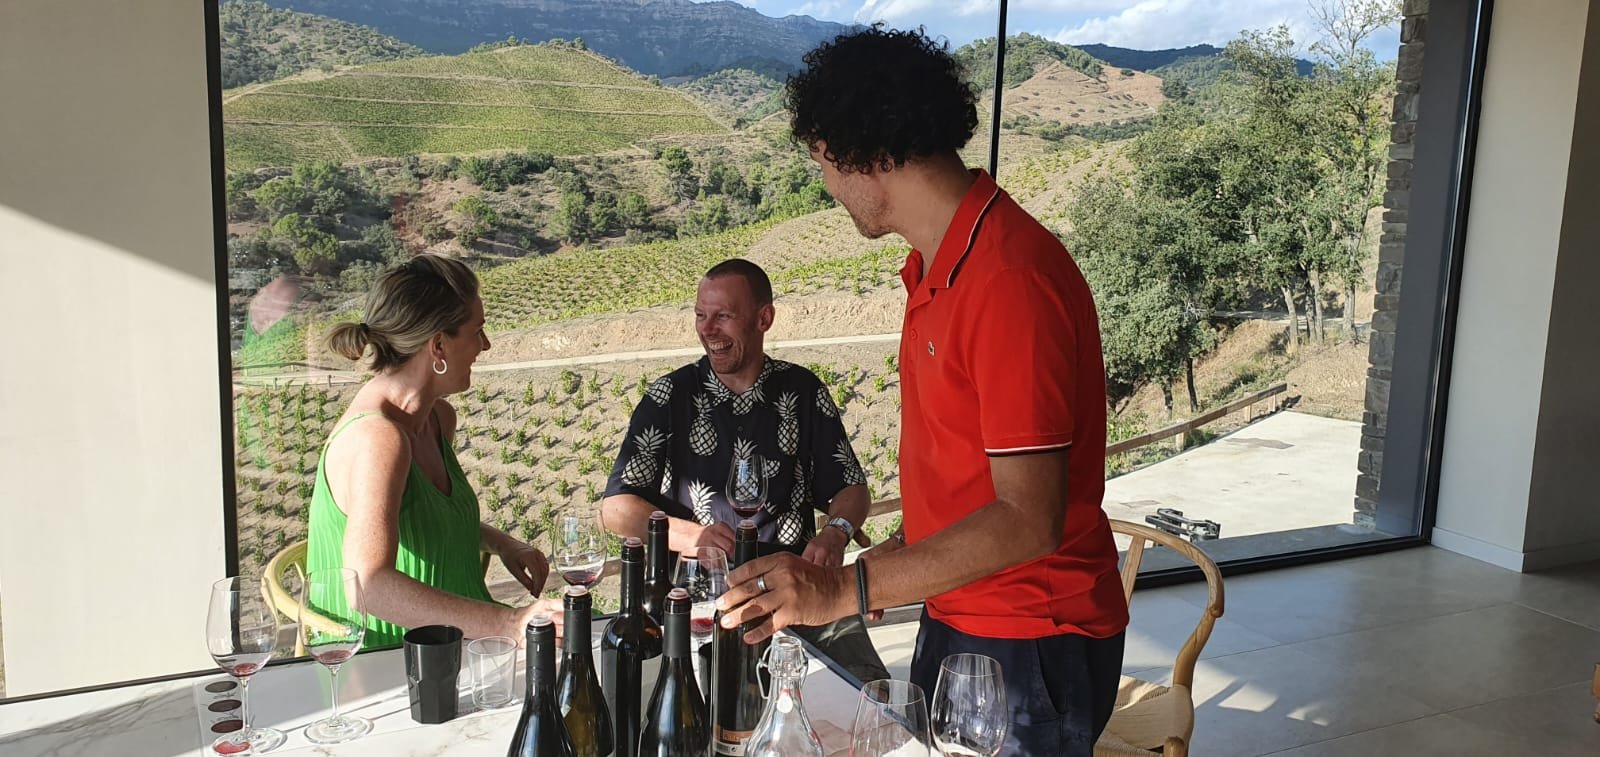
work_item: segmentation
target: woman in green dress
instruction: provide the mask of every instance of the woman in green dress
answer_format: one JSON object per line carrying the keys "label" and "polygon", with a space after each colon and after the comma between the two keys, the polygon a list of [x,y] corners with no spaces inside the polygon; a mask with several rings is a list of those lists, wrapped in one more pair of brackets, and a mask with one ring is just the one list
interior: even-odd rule
{"label": "woman in green dress", "polygon": [[560,601],[540,600],[519,609],[494,602],[486,589],[479,552],[496,554],[507,570],[535,596],[543,589],[550,568],[542,552],[481,521],[478,501],[454,454],[457,413],[444,397],[469,389],[473,362],[490,347],[476,275],[459,260],[424,253],[384,273],[367,297],[364,322],[340,324],[329,335],[330,348],[351,360],[364,360],[375,375],[357,393],[323,448],[311,504],[307,570],[349,566],[357,573],[368,618],[366,647],[397,645],[407,628],[436,624],[459,626],[468,637],[507,636],[520,641],[527,622],[536,612],[560,617]]}

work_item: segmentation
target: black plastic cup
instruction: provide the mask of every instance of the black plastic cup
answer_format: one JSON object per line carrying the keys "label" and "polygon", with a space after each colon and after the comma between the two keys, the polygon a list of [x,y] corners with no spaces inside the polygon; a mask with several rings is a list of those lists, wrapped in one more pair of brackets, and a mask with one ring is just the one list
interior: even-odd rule
{"label": "black plastic cup", "polygon": [[411,629],[403,637],[411,716],[417,723],[438,724],[454,719],[458,713],[458,699],[457,680],[461,665],[461,645],[464,632],[453,626],[433,625]]}

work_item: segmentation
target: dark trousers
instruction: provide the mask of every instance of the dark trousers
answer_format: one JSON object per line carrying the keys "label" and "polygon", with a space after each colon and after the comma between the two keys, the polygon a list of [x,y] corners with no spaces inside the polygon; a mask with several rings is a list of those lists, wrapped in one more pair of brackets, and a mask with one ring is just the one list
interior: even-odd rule
{"label": "dark trousers", "polygon": [[821,626],[791,626],[787,630],[804,639],[864,683],[891,677],[888,672],[869,635],[861,615],[852,615]]}
{"label": "dark trousers", "polygon": [[1007,704],[1012,714],[1002,755],[1043,755],[1067,757],[1091,757],[1094,744],[1111,716],[1119,682],[1125,634],[1100,640],[1072,633],[1037,639],[997,639],[968,635],[932,618],[924,610],[910,674],[911,681],[922,688],[931,708],[941,663],[949,654],[976,653],[998,660],[1005,683]]}

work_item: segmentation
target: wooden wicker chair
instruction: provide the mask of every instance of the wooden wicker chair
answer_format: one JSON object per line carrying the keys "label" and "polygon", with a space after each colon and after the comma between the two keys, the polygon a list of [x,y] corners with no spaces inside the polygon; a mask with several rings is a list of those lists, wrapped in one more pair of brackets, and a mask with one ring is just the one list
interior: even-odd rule
{"label": "wooden wicker chair", "polygon": [[1121,677],[1116,704],[1111,718],[1094,751],[1096,756],[1161,754],[1182,756],[1188,754],[1194,723],[1194,704],[1191,690],[1196,662],[1210,636],[1215,622],[1224,613],[1224,590],[1222,578],[1216,564],[1205,553],[1181,538],[1148,526],[1111,519],[1112,532],[1133,538],[1123,563],[1121,575],[1125,596],[1131,601],[1135,581],[1147,544],[1156,543],[1188,558],[1197,564],[1204,574],[1208,590],[1207,602],[1196,627],[1179,652],[1173,666],[1171,686],[1164,686],[1126,676]]}
{"label": "wooden wicker chair", "polygon": [[[302,586],[304,581],[308,542],[302,540],[291,544],[272,557],[266,566],[262,580],[262,592],[268,603],[283,617],[291,621],[298,620],[313,627],[332,632],[337,631],[338,625],[332,619],[310,610],[302,612],[297,595],[289,589],[285,582],[291,572]],[[302,634],[296,633],[295,654],[300,657],[305,654]],[[483,571],[486,575],[490,564],[490,555],[484,552],[481,557]]]}

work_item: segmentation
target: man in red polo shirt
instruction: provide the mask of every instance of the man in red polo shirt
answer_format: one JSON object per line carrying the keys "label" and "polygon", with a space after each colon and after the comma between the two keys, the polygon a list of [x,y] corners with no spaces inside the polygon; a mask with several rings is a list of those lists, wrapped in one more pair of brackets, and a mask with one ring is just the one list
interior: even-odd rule
{"label": "man in red polo shirt", "polygon": [[900,456],[904,530],[862,557],[858,565],[831,569],[779,554],[735,570],[723,602],[725,627],[770,614],[750,641],[792,624],[820,624],[851,614],[926,600],[910,677],[931,697],[943,658],[960,652],[982,653],[1001,662],[1012,716],[1004,754],[1090,755],[1115,701],[1128,614],[1118,575],[1116,549],[1102,505],[1106,432],[1105,382],[1096,312],[1086,281],[1059,241],[1008,196],[985,171],[968,171],[958,154],[977,126],[975,95],[945,47],[920,34],[874,28],[825,43],[806,56],[807,69],[790,79],[786,95],[795,139],[810,147],[829,188],[866,237],[897,233],[914,246],[901,273],[909,293],[900,342],[902,417]]}

